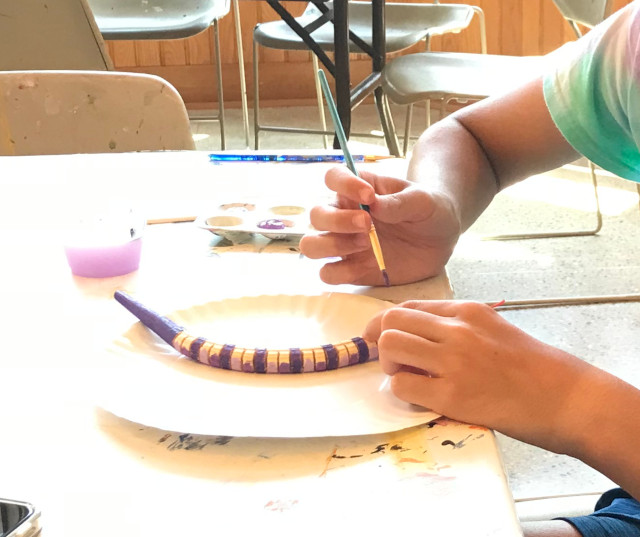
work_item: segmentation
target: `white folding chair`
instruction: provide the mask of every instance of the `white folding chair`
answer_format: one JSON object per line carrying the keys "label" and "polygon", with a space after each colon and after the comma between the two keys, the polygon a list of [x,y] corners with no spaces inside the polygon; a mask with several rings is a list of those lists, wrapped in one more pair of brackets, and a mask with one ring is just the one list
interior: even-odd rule
{"label": "white folding chair", "polygon": [[[386,49],[387,53],[397,52],[423,41],[428,50],[429,39],[434,36],[452,32],[458,32],[466,28],[479,8],[461,4],[435,4],[417,3],[387,3],[385,9]],[[254,99],[254,148],[259,148],[259,134],[263,131],[324,135],[324,146],[328,146],[326,136],[334,132],[327,130],[324,112],[322,91],[316,76],[318,69],[318,60],[315,54],[311,54],[313,71],[316,87],[316,93],[321,129],[306,129],[292,127],[260,124],[259,109],[258,46],[281,50],[309,50],[307,44],[283,21],[273,21],[259,24],[255,27],[253,35]],[[326,20],[320,24],[318,19],[322,14],[315,5],[309,3],[304,13],[295,20],[302,26],[307,28],[315,42],[324,50],[330,52],[334,50],[334,38],[333,25]],[[372,11],[370,2],[349,0],[349,29],[370,46],[372,42]],[[362,53],[362,50],[351,40],[349,50],[353,53]],[[327,6],[330,11],[333,2],[328,1]]]}
{"label": "white folding chair", "polygon": [[226,149],[224,102],[218,21],[229,13],[233,5],[240,83],[244,133],[247,147],[249,147],[249,129],[244,60],[238,0],[155,0],[151,3],[138,0],[88,0],[97,24],[105,39],[110,40],[154,40],[186,38],[207,30],[211,26],[213,30],[213,43],[215,54],[218,107],[217,115],[193,117],[194,120],[218,121],[220,126],[221,148]]}
{"label": "white folding chair", "polygon": [[[410,111],[413,104],[424,101],[429,108],[432,102],[440,102],[440,116],[445,115],[452,101],[470,101],[482,99],[501,92],[530,78],[543,69],[543,56],[513,56],[486,54],[437,52],[426,52],[406,55],[394,59],[385,65],[382,75],[383,90],[392,102],[408,106],[407,123],[410,123]],[[591,27],[605,19],[612,12],[612,0],[553,0],[557,7],[576,32],[577,36],[581,35],[578,24]],[[603,227],[597,187],[597,178],[594,165],[589,162],[589,171],[594,191],[596,223],[594,227],[584,230],[567,230],[537,233],[524,233],[495,235],[485,238],[502,240],[595,235]],[[408,133],[408,129],[405,133],[405,149]]]}
{"label": "white folding chair", "polygon": [[169,83],[154,75],[100,71],[48,71],[0,71],[0,155],[38,155],[123,152],[153,150],[195,150],[186,108],[179,94]]}
{"label": "white folding chair", "polygon": [[96,70],[112,70],[113,66],[100,33],[91,14],[91,10],[85,0],[56,0],[52,2],[39,2],[31,0],[0,0],[0,71],[8,70],[69,69]]}

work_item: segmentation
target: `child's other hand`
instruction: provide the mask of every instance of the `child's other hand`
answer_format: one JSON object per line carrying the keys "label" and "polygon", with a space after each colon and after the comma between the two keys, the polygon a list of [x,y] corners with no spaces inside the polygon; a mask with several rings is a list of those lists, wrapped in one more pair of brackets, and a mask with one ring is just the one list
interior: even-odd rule
{"label": "child's other hand", "polygon": [[561,443],[567,425],[580,409],[580,402],[584,397],[580,391],[585,379],[600,371],[575,357],[533,338],[505,320],[491,307],[480,303],[452,301],[411,301],[380,313],[369,324],[364,334],[365,339],[378,341],[381,366],[391,377],[391,389],[396,396],[405,401],[426,407],[454,419],[487,426],[519,439],[556,451],[562,451],[566,448]]}

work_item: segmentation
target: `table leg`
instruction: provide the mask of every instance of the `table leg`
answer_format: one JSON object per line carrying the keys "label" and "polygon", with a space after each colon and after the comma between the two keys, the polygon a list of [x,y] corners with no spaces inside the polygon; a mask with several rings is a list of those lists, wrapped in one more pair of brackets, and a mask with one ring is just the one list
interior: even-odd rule
{"label": "table leg", "polygon": [[[350,84],[348,8],[348,0],[339,0],[334,2],[333,6],[334,14],[333,22],[334,26],[335,81],[336,103],[337,110],[347,139],[349,138],[351,126],[351,107]],[[334,149],[340,149],[338,138],[334,136],[334,141],[333,145]]]}

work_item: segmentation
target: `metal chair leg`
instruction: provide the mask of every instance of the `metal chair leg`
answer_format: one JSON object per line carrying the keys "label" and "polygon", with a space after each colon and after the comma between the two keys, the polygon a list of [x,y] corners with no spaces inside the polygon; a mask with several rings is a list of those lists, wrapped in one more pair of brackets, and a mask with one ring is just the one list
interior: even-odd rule
{"label": "metal chair leg", "polygon": [[403,156],[407,155],[410,137],[413,111],[413,104],[409,104],[406,109],[405,124],[404,136],[403,143]]}
{"label": "metal chair leg", "polygon": [[259,119],[259,100],[258,45],[254,39],[253,46],[253,66],[254,88],[254,148],[259,149],[259,135],[260,131],[278,132],[322,135],[324,148],[326,149],[331,147],[328,136],[332,133],[327,128],[322,90],[317,75],[319,67],[318,57],[311,52],[313,73],[315,83],[318,109],[322,129],[319,130],[285,127],[261,125]]}
{"label": "metal chair leg", "polygon": [[253,112],[254,120],[254,149],[259,149],[259,134],[260,130],[259,119],[259,95],[258,62],[258,46],[255,40],[253,42],[253,72],[254,94]]}
{"label": "metal chair leg", "polygon": [[471,6],[475,14],[478,15],[480,28],[480,37],[481,53],[486,54],[487,52],[486,24],[484,13],[482,9],[478,6]]}
{"label": "metal chair leg", "polygon": [[246,84],[246,80],[244,62],[244,58],[240,14],[238,0],[233,0],[232,5],[234,16],[236,39],[238,57],[239,73],[241,93],[241,100],[244,132],[245,136],[245,141],[247,149],[250,147],[250,135]]}
{"label": "metal chair leg", "polygon": [[[321,85],[318,76],[319,64],[317,56],[311,52],[313,71],[313,73],[315,84],[317,100],[319,115],[322,127],[322,130],[326,131],[327,129],[324,107],[324,103]],[[326,150],[330,147],[329,138],[327,135],[323,135],[323,145]]]}
{"label": "metal chair leg", "polygon": [[[411,130],[413,114],[413,102],[407,106],[405,121],[405,127],[403,143],[403,156],[407,156],[409,142],[413,139],[419,138],[419,136],[411,136]],[[431,100],[429,99],[425,101],[425,130],[431,126]]]}
{"label": "metal chair leg", "polygon": [[222,69],[219,34],[218,21],[217,19],[213,21],[215,55],[218,90],[218,119],[220,126],[221,149],[226,150],[225,131],[224,102],[222,76]]}
{"label": "metal chair leg", "polygon": [[596,224],[594,229],[570,231],[548,232],[521,234],[514,234],[496,235],[483,237],[483,240],[516,240],[527,239],[550,238],[563,237],[586,236],[591,236],[596,234],[602,229],[602,216],[599,199],[597,184],[597,175],[595,169],[595,165],[589,160],[590,174],[594,191],[594,195],[596,208]]}
{"label": "metal chair leg", "polygon": [[[259,131],[288,133],[292,134],[322,135],[325,148],[331,147],[327,137],[333,135],[333,131],[327,129],[324,111],[322,91],[317,76],[319,65],[317,56],[312,53],[312,66],[314,70],[314,76],[319,113],[322,129],[301,128],[271,125],[261,125],[259,121],[259,106],[258,57],[258,43],[253,39],[253,65],[254,87],[254,148],[259,149]],[[381,98],[376,97],[380,119],[388,147],[393,146],[393,140],[395,137],[395,155],[400,156],[388,102],[385,95]],[[380,139],[380,134],[364,133],[356,133],[352,132],[350,135]]]}
{"label": "metal chair leg", "polygon": [[374,91],[374,95],[380,121],[383,131],[386,144],[390,154],[397,157],[402,156],[400,152],[398,141],[388,99],[381,86],[379,86]]}

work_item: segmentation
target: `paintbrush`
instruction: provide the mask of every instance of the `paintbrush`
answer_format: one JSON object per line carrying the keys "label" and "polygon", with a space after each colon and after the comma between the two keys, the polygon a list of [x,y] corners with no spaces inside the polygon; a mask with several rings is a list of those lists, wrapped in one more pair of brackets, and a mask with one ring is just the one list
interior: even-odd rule
{"label": "paintbrush", "polygon": [[[323,70],[319,70],[318,74],[323,92],[334,124],[335,132],[344,155],[344,159],[347,166],[353,174],[359,177],[359,174],[355,166],[354,160],[348,148],[346,136],[339,118],[336,106],[331,93],[325,74]],[[387,272],[379,240],[372,220],[369,232],[369,236],[375,258],[384,280],[386,286],[390,286],[390,281]],[[361,203],[359,207],[367,212],[370,212],[369,206]]]}

